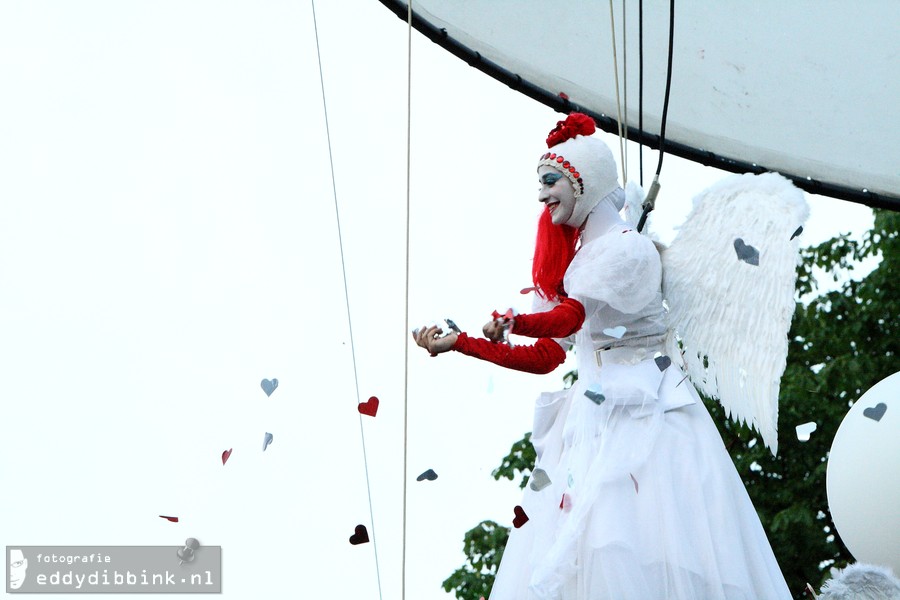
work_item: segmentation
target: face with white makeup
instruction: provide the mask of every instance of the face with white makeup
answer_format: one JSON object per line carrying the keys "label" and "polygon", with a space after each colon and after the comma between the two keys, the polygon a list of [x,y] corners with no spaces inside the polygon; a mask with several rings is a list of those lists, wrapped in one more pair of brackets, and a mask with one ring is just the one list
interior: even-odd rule
{"label": "face with white makeup", "polygon": [[547,165],[543,165],[538,168],[538,175],[540,184],[539,201],[546,205],[551,215],[552,224],[559,225],[566,224],[577,227],[582,223],[568,223],[574,214],[576,201],[574,188],[570,180],[557,169]]}

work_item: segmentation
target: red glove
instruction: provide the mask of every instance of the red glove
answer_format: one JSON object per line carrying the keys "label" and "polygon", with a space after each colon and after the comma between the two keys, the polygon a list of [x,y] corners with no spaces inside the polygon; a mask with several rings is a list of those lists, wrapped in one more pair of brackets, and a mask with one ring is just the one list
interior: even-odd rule
{"label": "red glove", "polygon": [[561,303],[548,312],[518,315],[514,319],[511,333],[536,338],[564,338],[578,331],[581,327],[585,318],[585,310],[581,303],[571,298],[562,298]]}
{"label": "red glove", "polygon": [[512,369],[538,374],[548,374],[565,361],[566,354],[560,345],[548,338],[541,338],[533,346],[515,346],[511,347],[505,344],[493,343],[485,339],[467,337],[467,333],[461,333],[451,350],[453,350]]}

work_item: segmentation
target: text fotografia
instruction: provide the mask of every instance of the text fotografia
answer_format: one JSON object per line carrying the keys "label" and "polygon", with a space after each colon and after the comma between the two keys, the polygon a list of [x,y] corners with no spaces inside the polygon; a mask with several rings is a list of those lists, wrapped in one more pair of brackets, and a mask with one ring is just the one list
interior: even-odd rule
{"label": "text fotografia", "polygon": [[22,593],[45,594],[74,593],[113,594],[142,593],[222,593],[221,546],[205,546],[194,538],[187,538],[182,545],[163,546],[6,546],[7,572],[6,592],[11,594]]}
{"label": "text fotografia", "polygon": [[36,558],[38,562],[57,563],[63,563],[72,564],[77,562],[88,563],[110,563],[112,558],[108,555],[95,554],[85,555],[58,555],[54,554],[48,555],[38,554]]}
{"label": "text fotografia", "polygon": [[139,585],[150,586],[176,585],[176,583],[213,586],[215,583],[209,570],[199,573],[191,573],[189,577],[183,577],[174,572],[166,571],[162,573],[148,573],[146,569],[139,573],[123,572],[105,570],[101,571],[95,571],[89,574],[57,571],[48,575],[43,573],[36,576],[35,580],[37,585],[64,586],[73,586],[79,591],[84,584],[92,586],[102,585],[107,586],[135,586]]}

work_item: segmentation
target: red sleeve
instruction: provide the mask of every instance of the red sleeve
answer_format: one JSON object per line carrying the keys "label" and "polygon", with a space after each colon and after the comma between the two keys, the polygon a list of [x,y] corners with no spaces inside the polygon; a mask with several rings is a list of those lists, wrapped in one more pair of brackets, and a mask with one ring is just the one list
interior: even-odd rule
{"label": "red sleeve", "polygon": [[561,303],[549,311],[545,312],[519,315],[514,318],[513,327],[510,333],[536,338],[565,338],[579,330],[585,320],[585,310],[581,303],[571,298],[563,298]]}
{"label": "red sleeve", "polygon": [[565,361],[566,353],[559,344],[548,338],[541,338],[532,346],[515,346],[511,347],[505,344],[493,343],[486,339],[468,337],[466,333],[461,333],[451,350],[453,350],[512,369],[538,374],[548,374]]}

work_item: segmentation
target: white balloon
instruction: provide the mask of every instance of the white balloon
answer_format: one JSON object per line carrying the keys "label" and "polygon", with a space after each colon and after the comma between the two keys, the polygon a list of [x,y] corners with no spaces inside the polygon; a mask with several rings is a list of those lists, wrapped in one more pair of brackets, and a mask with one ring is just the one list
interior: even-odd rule
{"label": "white balloon", "polygon": [[827,467],[826,488],[829,506],[837,531],[845,545],[858,561],[890,567],[895,572],[900,572],[900,371],[882,380],[866,392],[852,407],[844,418],[834,438]]}

